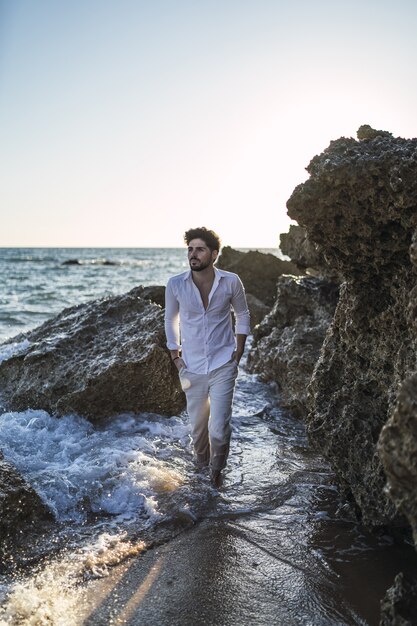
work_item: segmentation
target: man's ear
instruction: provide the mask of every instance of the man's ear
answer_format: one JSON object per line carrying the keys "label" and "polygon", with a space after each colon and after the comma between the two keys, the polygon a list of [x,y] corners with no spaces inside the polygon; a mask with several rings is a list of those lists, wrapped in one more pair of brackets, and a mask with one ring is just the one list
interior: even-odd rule
{"label": "man's ear", "polygon": [[213,262],[215,262],[218,256],[218,250],[213,250],[212,253],[212,258]]}

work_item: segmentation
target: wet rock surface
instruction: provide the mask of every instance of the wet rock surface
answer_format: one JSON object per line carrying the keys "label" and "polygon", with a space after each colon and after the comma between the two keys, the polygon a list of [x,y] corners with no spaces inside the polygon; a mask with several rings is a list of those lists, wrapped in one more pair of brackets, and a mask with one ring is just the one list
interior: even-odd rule
{"label": "wet rock surface", "polygon": [[320,352],[326,332],[333,316],[338,296],[338,286],[320,278],[310,277],[297,278],[289,277],[281,277],[278,282],[277,298],[272,310],[255,330],[253,346],[248,358],[248,370],[260,374],[261,380],[277,382],[280,393],[280,400],[284,406],[290,409],[298,416],[305,416],[307,409],[307,387]]}
{"label": "wet rock surface", "polygon": [[[417,219],[417,139],[392,138],[388,132],[360,133],[361,141],[344,137],[331,143],[328,149],[313,159],[308,167],[311,178],[295,189],[287,204],[289,215],[305,228],[309,237],[333,268],[342,274],[345,280],[332,325],[327,335],[310,386],[311,410],[308,417],[309,440],[329,459],[341,482],[348,487],[365,523],[371,526],[405,523],[400,513],[404,512],[412,525],[416,527],[416,481],[408,482],[415,473],[412,451],[415,437],[415,385],[410,381],[402,394],[398,395],[403,383],[412,377],[416,370],[415,329],[407,320],[407,311],[414,300],[415,275],[410,258],[410,246]],[[391,436],[395,432],[397,453],[387,444],[388,434],[378,449],[380,432],[392,415]],[[392,502],[385,490],[387,473],[389,487],[397,505]],[[395,460],[401,453],[402,461],[401,467]],[[384,456],[384,468],[381,461],[381,448]]]}
{"label": "wet rock surface", "polygon": [[415,599],[417,596],[417,582],[412,580],[401,573],[396,576],[393,586],[387,592],[381,603],[381,615],[380,626],[414,626],[417,622],[417,605]]}
{"label": "wet rock surface", "polygon": [[114,297],[93,301],[63,310],[59,315],[32,331],[18,336],[9,342],[19,343],[20,347],[14,356],[0,362],[0,387],[6,408],[14,410],[43,409],[58,415],[76,413],[93,420],[123,412],[155,412],[165,415],[177,414],[184,406],[184,398],[175,369],[166,350],[162,308],[148,300],[161,296],[161,289],[137,287],[126,294]]}
{"label": "wet rock surface", "polygon": [[12,536],[31,525],[36,525],[53,519],[52,514],[37,494],[19,474],[13,466],[4,459],[0,452],[0,537],[2,545],[12,534]]}

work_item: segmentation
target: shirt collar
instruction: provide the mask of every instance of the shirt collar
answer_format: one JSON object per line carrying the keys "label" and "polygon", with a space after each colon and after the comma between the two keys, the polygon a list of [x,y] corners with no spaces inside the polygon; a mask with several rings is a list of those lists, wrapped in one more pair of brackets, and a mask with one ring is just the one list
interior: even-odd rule
{"label": "shirt collar", "polygon": [[[218,283],[220,279],[224,276],[223,272],[214,266],[213,268],[215,273],[215,276],[214,283]],[[184,273],[183,280],[185,281],[189,279],[191,279],[191,274],[192,272],[190,268],[189,270]]]}

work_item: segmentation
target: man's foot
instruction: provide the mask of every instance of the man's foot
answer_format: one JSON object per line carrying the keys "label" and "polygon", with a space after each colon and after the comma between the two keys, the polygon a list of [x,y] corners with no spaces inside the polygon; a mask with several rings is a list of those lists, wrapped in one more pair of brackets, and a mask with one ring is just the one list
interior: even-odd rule
{"label": "man's foot", "polygon": [[216,470],[212,469],[211,472],[211,481],[214,486],[218,488],[222,485],[223,481],[223,477],[221,471],[222,470]]}

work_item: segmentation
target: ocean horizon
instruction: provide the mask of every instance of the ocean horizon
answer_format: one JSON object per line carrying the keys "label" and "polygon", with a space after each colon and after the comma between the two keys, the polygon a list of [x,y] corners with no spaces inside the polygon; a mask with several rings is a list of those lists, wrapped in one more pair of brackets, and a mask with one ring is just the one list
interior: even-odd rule
{"label": "ocean horizon", "polygon": [[[32,329],[57,314],[65,308],[99,298],[122,294],[139,285],[165,285],[170,276],[186,270],[188,266],[185,247],[178,248],[140,247],[142,248],[99,247],[91,248],[79,247],[0,247],[0,343]],[[264,252],[268,252],[281,257],[279,249],[266,249],[252,248]]]}

